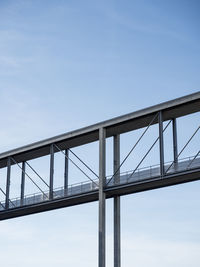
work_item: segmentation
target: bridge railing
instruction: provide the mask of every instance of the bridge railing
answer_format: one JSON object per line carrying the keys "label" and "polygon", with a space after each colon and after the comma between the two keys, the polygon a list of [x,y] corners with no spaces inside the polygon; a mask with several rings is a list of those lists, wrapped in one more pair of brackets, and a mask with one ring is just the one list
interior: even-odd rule
{"label": "bridge railing", "polygon": [[[108,188],[116,185],[134,182],[142,181],[148,179],[148,180],[153,178],[160,177],[160,164],[155,164],[157,165],[152,165],[144,168],[140,168],[133,173],[133,170],[121,172],[118,180],[113,180],[108,184]],[[94,182],[90,182],[86,181],[69,185],[67,189],[63,187],[56,188],[54,189],[53,198],[56,199],[66,197],[73,195],[77,195],[92,191],[98,190],[98,178]],[[173,164],[170,169],[167,168],[174,162],[170,161],[165,163],[165,170],[167,170],[166,175],[187,170],[193,169],[200,166],[200,154],[196,157],[194,156],[181,159],[176,163]],[[23,200],[20,198],[15,198],[10,200],[9,206],[10,210],[12,208],[36,204],[42,202],[49,201],[49,191],[47,191],[42,194],[40,193],[29,194],[25,196]],[[0,211],[4,210],[5,203],[1,201]],[[112,175],[105,177],[108,182],[112,176]]]}
{"label": "bridge railing", "polygon": [[[156,165],[152,165],[147,167],[140,168],[135,171],[133,170],[122,172],[120,172],[120,178],[121,179],[117,180],[112,179],[110,183],[109,182],[108,187],[111,187],[120,184],[128,183],[133,182],[160,177],[160,166],[161,165],[157,164]],[[166,170],[165,176],[170,175],[170,174],[183,171],[193,169],[196,167],[200,167],[200,155],[197,155],[199,156],[194,159],[195,156],[192,156],[185,158],[180,159],[176,164],[175,162],[172,166],[173,161],[166,162],[164,168],[165,166],[165,172]],[[111,175],[106,177],[110,182],[110,178],[113,176]],[[172,164],[171,168],[168,167]]]}

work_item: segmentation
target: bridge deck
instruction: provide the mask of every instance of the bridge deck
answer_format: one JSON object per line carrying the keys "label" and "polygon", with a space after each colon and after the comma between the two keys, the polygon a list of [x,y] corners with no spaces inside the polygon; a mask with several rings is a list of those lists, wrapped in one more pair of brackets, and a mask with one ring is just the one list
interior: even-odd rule
{"label": "bridge deck", "polygon": [[[123,173],[121,173],[117,181],[111,178],[113,176],[108,176],[106,180],[107,180],[107,185],[105,189],[111,189],[121,185],[138,184],[138,182],[143,183],[155,180],[156,179],[165,179],[171,175],[184,173],[190,170],[200,170],[200,157],[196,158],[192,157],[185,159],[181,160],[177,163],[175,163],[171,166],[169,170],[168,169],[172,162],[166,163],[165,166],[165,171],[167,171],[164,177],[160,177],[160,169],[159,165],[156,165],[140,169],[135,172],[131,171]],[[62,187],[54,190],[54,196],[53,200],[49,200],[49,192],[45,192],[44,194],[38,193],[30,195],[25,196],[23,203],[20,198],[11,199],[9,205],[9,209],[5,210],[5,203],[1,201],[0,212],[0,217],[2,213],[3,213],[17,209],[21,207],[28,207],[38,203],[51,202],[57,199],[61,199],[60,200],[69,198],[72,196],[79,198],[82,195],[91,192],[98,192],[98,179],[93,182],[84,182],[77,184],[70,185],[67,190]]]}

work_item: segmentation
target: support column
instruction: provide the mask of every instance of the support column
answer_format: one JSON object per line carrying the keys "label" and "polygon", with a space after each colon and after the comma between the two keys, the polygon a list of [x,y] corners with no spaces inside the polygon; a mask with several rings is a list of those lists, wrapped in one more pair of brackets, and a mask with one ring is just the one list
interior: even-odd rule
{"label": "support column", "polygon": [[7,175],[6,190],[6,195],[5,204],[5,208],[8,209],[9,207],[9,202],[10,196],[9,198],[10,190],[10,184],[11,168],[11,161],[10,156],[7,161]]}
{"label": "support column", "polygon": [[[116,196],[115,198],[114,196],[114,267],[120,267],[121,265],[121,242],[120,223],[120,196]],[[118,184],[120,177],[120,170],[118,170],[118,169],[120,165],[120,137],[121,136],[117,135],[115,136],[114,137],[114,145],[113,149],[114,153],[114,164],[113,169],[115,174],[116,173],[114,177],[114,184]]]}
{"label": "support column", "polygon": [[22,168],[21,183],[21,193],[20,200],[22,206],[24,203],[24,199],[25,185],[25,169],[26,163],[24,162],[22,162]]}
{"label": "support column", "polygon": [[54,147],[53,143],[50,147],[50,176],[49,191],[49,198],[52,199],[53,199],[53,185],[54,169]]}
{"label": "support column", "polygon": [[178,155],[178,151],[177,138],[177,128],[176,119],[175,117],[172,121],[173,133],[173,151],[174,159],[174,163],[177,163],[178,161],[178,157],[177,159]]}
{"label": "support column", "polygon": [[158,118],[159,126],[159,139],[160,155],[160,175],[163,176],[164,174],[164,147],[163,132],[163,124],[162,111],[160,111],[159,114]]}
{"label": "support column", "polygon": [[104,190],[105,182],[106,171],[105,167],[106,163],[105,157],[106,157],[105,149],[106,149],[105,139],[106,135],[105,130],[104,128],[100,128],[99,131],[99,245],[98,266],[101,267],[105,267],[106,261],[106,257],[105,248],[106,244],[105,239],[105,228],[106,224],[105,215],[105,194]]}
{"label": "support column", "polygon": [[65,162],[64,177],[64,190],[65,194],[67,194],[68,186],[68,176],[69,162],[68,158],[69,152],[69,151],[67,148],[65,151]]}

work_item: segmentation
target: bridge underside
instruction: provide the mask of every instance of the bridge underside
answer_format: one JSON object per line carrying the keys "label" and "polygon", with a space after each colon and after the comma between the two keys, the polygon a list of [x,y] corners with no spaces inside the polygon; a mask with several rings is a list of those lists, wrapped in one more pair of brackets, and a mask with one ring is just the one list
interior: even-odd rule
{"label": "bridge underside", "polygon": [[[112,184],[105,188],[105,192],[106,198],[112,198],[117,196],[121,196],[129,194],[137,193],[149,190],[156,189],[179,184],[196,181],[200,180],[200,158],[193,163],[193,168],[187,169],[183,169],[188,165],[189,161],[185,161],[176,165],[176,171],[175,168],[169,174],[162,177],[158,174],[157,176],[158,168],[142,171],[136,174],[129,179],[130,174],[121,174],[118,184]],[[0,214],[0,220],[4,220],[27,215],[43,212],[60,208],[68,207],[87,203],[99,200],[99,195],[98,188],[93,187],[92,183],[86,183],[84,187],[80,185],[75,187],[73,190],[67,192],[63,189],[54,192],[56,197],[52,200],[45,199],[47,200],[43,201],[42,199],[42,195],[37,195],[41,197],[36,198],[34,204],[34,197],[30,197],[30,199],[27,199],[27,204],[21,206],[19,200],[13,201],[11,204],[12,207],[6,210],[1,209]],[[150,171],[152,175],[148,177]]]}

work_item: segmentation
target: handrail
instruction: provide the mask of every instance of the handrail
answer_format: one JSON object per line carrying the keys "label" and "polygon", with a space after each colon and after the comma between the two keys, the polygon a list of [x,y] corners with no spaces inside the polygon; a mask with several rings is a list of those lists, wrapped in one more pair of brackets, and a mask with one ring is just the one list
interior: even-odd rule
{"label": "handrail", "polygon": [[[39,192],[32,194],[30,194],[26,195],[24,199],[26,200],[27,199],[35,198],[38,196],[46,196],[46,192],[47,194],[50,192],[46,191],[42,194]],[[159,164],[155,164],[147,167],[139,168],[137,171],[137,173],[142,173],[140,172],[146,170],[150,170],[152,171],[156,169],[156,167],[157,167],[161,166]],[[178,163],[179,164],[182,162],[191,160],[192,158],[193,160],[193,161],[200,158],[200,154],[193,156],[192,156],[180,159]],[[89,185],[92,183],[97,184],[93,182],[84,181],[82,182],[69,185],[69,188],[67,189],[70,189],[74,187],[77,187],[81,185]],[[62,187],[55,188],[54,191],[55,193],[61,190],[65,190],[64,189],[63,185]],[[13,202],[15,201],[19,201],[19,204],[21,199],[19,196],[18,198],[14,198],[9,200]],[[132,170],[129,171],[121,172],[120,175],[132,173]],[[165,163],[165,167],[166,166],[173,162],[174,161],[169,161]],[[107,179],[113,175],[109,175],[111,176],[106,176],[106,180]],[[1,207],[4,203],[5,202],[1,202]],[[98,180],[95,180],[95,182],[98,182]],[[47,195],[47,199],[45,200],[49,200]],[[188,171],[188,168],[185,168],[185,170],[187,169]],[[98,185],[97,186],[98,188]],[[44,202],[44,199],[43,200]]]}

